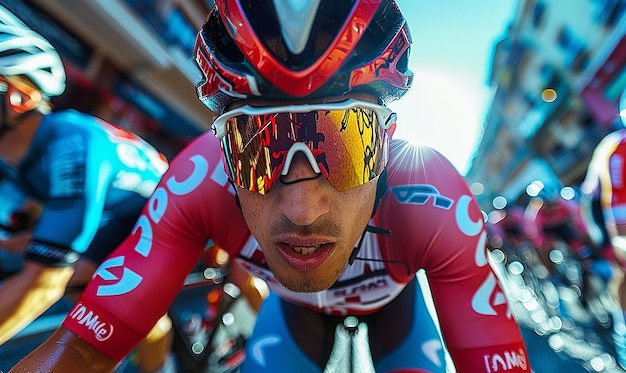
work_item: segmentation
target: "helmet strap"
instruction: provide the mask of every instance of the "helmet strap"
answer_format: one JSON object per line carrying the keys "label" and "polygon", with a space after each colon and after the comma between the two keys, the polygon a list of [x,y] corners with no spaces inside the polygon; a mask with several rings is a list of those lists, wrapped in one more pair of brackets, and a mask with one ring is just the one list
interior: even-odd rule
{"label": "helmet strap", "polygon": [[227,179],[231,186],[234,190],[234,195],[236,204],[239,209],[241,214],[243,215],[243,213],[239,197],[237,192],[237,188],[233,181],[229,176]]}
{"label": "helmet strap", "polygon": [[[359,252],[366,233],[368,232],[390,236],[392,232],[386,229],[381,228],[373,226],[368,224],[365,229],[360,238],[357,245],[354,248],[350,256],[349,260],[349,264],[352,264],[356,259],[363,260],[370,260],[368,259],[358,258],[357,256]],[[377,210],[379,204],[382,199],[388,190],[386,168],[385,168],[378,178],[377,182],[377,186],[374,206],[373,211],[371,215],[373,217]]]}

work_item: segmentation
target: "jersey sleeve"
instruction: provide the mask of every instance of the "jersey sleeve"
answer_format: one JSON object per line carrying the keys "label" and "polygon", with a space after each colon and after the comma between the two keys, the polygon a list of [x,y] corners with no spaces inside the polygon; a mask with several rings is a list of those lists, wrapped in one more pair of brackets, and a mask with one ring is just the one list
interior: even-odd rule
{"label": "jersey sleeve", "polygon": [[132,350],[149,331],[156,321],[165,313],[210,239],[233,254],[244,245],[250,234],[235,201],[234,195],[222,167],[218,143],[213,134],[209,133],[197,139],[175,158],[146,205],[130,235],[99,267],[80,299],[64,321],[64,325],[110,358],[120,360]]}
{"label": "jersey sleeve", "polygon": [[[69,110],[46,115],[41,123],[28,155],[18,171],[18,178],[22,186],[33,196],[42,200],[44,207],[33,233],[33,241],[28,248],[28,259],[50,265],[69,265],[81,254],[99,262],[104,254],[97,252],[101,246],[105,253],[117,244],[127,229],[116,230],[116,224],[127,228],[127,223],[121,223],[113,211],[115,203],[138,195],[147,199],[166,167],[168,162],[156,158],[158,151],[138,137],[90,115]],[[138,215],[139,203],[126,204],[134,216]],[[104,235],[109,236],[104,243],[96,238]]]}
{"label": "jersey sleeve", "polygon": [[45,205],[33,233],[33,240],[27,248],[27,257],[31,260],[54,265],[67,265],[77,257],[70,252],[84,253],[95,234],[101,221],[105,195],[101,190],[105,190],[110,177],[110,172],[102,166],[102,161],[90,158],[99,156],[93,151],[89,151],[90,139],[86,132],[77,131],[65,136],[56,136],[53,130],[47,134],[52,138],[46,146],[47,179],[34,181],[46,185],[49,192]]}
{"label": "jersey sleeve", "polygon": [[384,257],[408,264],[409,271],[397,265],[388,265],[391,275],[398,281],[405,282],[411,279],[420,267],[425,270],[430,286],[434,303],[444,339],[459,372],[477,373],[504,370],[508,372],[527,372],[529,368],[525,346],[519,328],[510,310],[502,287],[487,258],[486,233],[483,216],[465,180],[445,157],[429,147],[412,145],[397,140],[392,143],[388,175],[389,191],[383,200],[375,220],[376,224],[392,232],[390,236],[379,238]]}

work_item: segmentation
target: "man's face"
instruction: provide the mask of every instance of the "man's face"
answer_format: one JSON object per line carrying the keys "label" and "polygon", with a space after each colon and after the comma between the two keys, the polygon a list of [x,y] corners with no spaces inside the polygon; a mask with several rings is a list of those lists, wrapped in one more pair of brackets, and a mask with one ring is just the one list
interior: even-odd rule
{"label": "man's face", "polygon": [[[339,192],[328,180],[315,172],[312,165],[303,152],[296,152],[289,165],[287,174],[283,175],[279,182],[274,183],[270,191],[264,195],[240,187],[236,187],[241,204],[243,215],[253,235],[261,247],[270,268],[279,282],[292,291],[301,292],[315,292],[328,289],[341,275],[357,242],[361,236],[372,214],[378,177],[359,186]],[[356,97],[363,101],[373,101],[369,96]],[[254,102],[254,106],[267,106],[262,102]]]}
{"label": "man's face", "polygon": [[244,217],[253,235],[260,245],[270,268],[279,282],[289,289],[296,292],[315,292],[327,289],[337,280],[347,264],[352,250],[363,232],[372,213],[376,189],[376,179],[361,186],[342,192],[336,191],[327,180],[321,177],[316,178],[310,164],[301,154],[295,158],[284,181],[289,183],[277,183],[269,193],[262,195],[237,187]]}

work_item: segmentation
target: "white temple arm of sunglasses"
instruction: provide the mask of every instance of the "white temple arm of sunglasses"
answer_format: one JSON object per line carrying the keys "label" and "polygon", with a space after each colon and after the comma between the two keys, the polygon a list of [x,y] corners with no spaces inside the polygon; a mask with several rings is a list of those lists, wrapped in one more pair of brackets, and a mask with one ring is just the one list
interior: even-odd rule
{"label": "white temple arm of sunglasses", "polygon": [[386,107],[369,102],[354,99],[350,99],[345,101],[333,103],[310,104],[262,107],[256,107],[245,105],[232,110],[221,115],[214,120],[212,127],[214,134],[221,139],[226,135],[225,130],[226,122],[230,119],[242,115],[257,115],[281,113],[304,113],[321,110],[343,110],[358,107],[364,108],[372,110],[376,113],[379,122],[383,128],[389,128],[396,120],[396,113]]}

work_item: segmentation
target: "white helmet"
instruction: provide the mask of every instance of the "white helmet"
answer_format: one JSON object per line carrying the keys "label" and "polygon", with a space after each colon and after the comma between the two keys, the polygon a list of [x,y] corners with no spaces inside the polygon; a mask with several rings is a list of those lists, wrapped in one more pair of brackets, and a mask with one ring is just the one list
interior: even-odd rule
{"label": "white helmet", "polygon": [[45,39],[26,25],[4,7],[0,6],[0,76],[17,76],[22,75],[28,77],[39,89],[46,96],[57,96],[65,90],[65,83],[66,77],[64,67],[60,57],[53,46]]}

